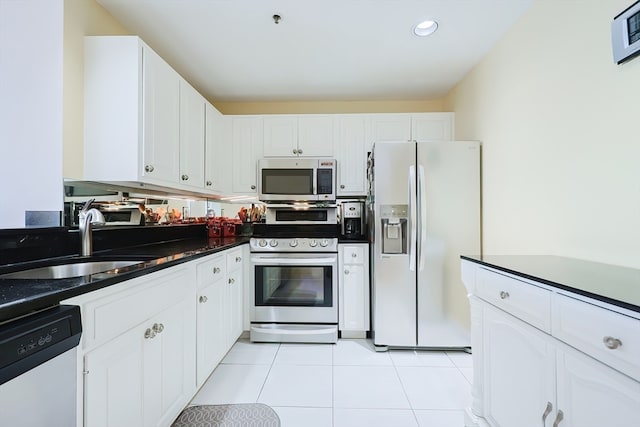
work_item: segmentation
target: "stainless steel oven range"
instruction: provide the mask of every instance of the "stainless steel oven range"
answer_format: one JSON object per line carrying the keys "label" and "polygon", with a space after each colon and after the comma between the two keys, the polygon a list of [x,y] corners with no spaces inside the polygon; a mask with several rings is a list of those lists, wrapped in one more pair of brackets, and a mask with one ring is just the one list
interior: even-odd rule
{"label": "stainless steel oven range", "polygon": [[338,338],[337,243],[337,224],[313,225],[272,225],[262,224],[254,229],[254,236],[250,240],[251,259],[253,275],[250,318],[251,322],[250,335],[251,341],[264,342],[309,342],[336,343]]}

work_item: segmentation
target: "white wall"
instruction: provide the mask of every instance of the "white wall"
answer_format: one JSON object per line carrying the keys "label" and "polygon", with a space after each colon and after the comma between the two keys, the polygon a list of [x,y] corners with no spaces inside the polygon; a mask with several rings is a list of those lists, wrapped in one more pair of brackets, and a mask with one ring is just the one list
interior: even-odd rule
{"label": "white wall", "polygon": [[63,0],[0,0],[0,181],[2,186],[0,192],[0,229],[25,227],[25,210],[48,211],[61,211],[63,206],[62,159],[62,98],[63,38]]}
{"label": "white wall", "polygon": [[640,89],[640,57],[624,65],[615,65],[612,58],[610,28],[613,17],[626,8],[633,0],[535,0],[533,6],[481,62],[447,97],[445,105],[456,112],[456,134],[459,139],[480,139],[483,143],[483,246],[485,254],[554,254],[640,268]]}

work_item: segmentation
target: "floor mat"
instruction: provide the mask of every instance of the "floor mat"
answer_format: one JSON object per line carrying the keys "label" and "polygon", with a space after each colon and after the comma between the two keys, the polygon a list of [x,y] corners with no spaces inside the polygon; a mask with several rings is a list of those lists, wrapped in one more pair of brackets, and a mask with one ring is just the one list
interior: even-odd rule
{"label": "floor mat", "polygon": [[185,409],[171,426],[173,427],[280,427],[280,421],[278,416],[272,408],[264,404],[258,403],[253,403],[249,404],[236,404],[192,406]]}

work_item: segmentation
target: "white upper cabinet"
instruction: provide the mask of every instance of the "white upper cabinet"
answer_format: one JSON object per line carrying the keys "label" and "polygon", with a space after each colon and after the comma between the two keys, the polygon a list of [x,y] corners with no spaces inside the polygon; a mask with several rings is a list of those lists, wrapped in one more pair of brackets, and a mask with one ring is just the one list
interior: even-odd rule
{"label": "white upper cabinet", "polygon": [[253,195],[257,194],[257,160],[262,157],[263,147],[263,120],[261,116],[238,116],[232,118],[232,162],[233,166],[232,177],[232,192]]}
{"label": "white upper cabinet", "polygon": [[182,184],[195,187],[200,189],[204,187],[205,163],[204,155],[205,149],[205,107],[206,101],[198,92],[185,81],[181,79],[180,84],[180,141],[179,145],[180,149],[180,180]]}
{"label": "white upper cabinet", "polygon": [[454,113],[409,113],[405,114],[375,114],[371,115],[371,131],[372,141],[401,141],[414,140],[418,141],[422,140],[449,141],[454,139]]}
{"label": "white upper cabinet", "polygon": [[165,189],[210,194],[205,184],[205,99],[159,56],[137,36],[85,36],[85,92],[84,179],[95,181],[109,182],[135,187],[158,187]]}
{"label": "white upper cabinet", "polygon": [[218,194],[224,194],[231,191],[232,160],[232,151],[229,141],[231,141],[231,119],[222,115],[217,109],[210,104],[206,102],[205,112],[205,189]]}
{"label": "white upper cabinet", "polygon": [[424,113],[411,115],[411,139],[418,141],[423,141],[427,140],[434,141],[450,141],[454,140],[454,113]]}
{"label": "white upper cabinet", "polygon": [[333,120],[331,116],[323,115],[319,116],[313,115],[303,116],[284,115],[280,116],[263,116],[264,124],[264,157],[295,157],[299,156],[312,157],[333,157]]}
{"label": "white upper cabinet", "polygon": [[354,196],[366,194],[366,155],[370,147],[368,143],[367,135],[368,117],[363,115],[337,115],[335,121],[335,154],[338,169],[337,174],[337,196]]}
{"label": "white upper cabinet", "polygon": [[298,116],[298,156],[321,157],[334,157],[333,131],[333,117],[324,115],[320,116],[311,115],[307,116]]}

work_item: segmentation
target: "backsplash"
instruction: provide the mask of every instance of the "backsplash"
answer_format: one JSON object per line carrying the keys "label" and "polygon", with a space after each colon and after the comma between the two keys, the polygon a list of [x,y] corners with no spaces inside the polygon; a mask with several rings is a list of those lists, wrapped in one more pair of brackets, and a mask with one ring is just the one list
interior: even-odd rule
{"label": "backsplash", "polygon": [[[60,227],[45,228],[4,229],[0,230],[0,266],[43,259],[75,255],[81,254],[78,228]],[[183,225],[160,226],[144,226],[93,228],[93,247],[95,252],[154,243],[187,239],[202,239],[205,243],[208,238],[205,224],[181,224]]]}

